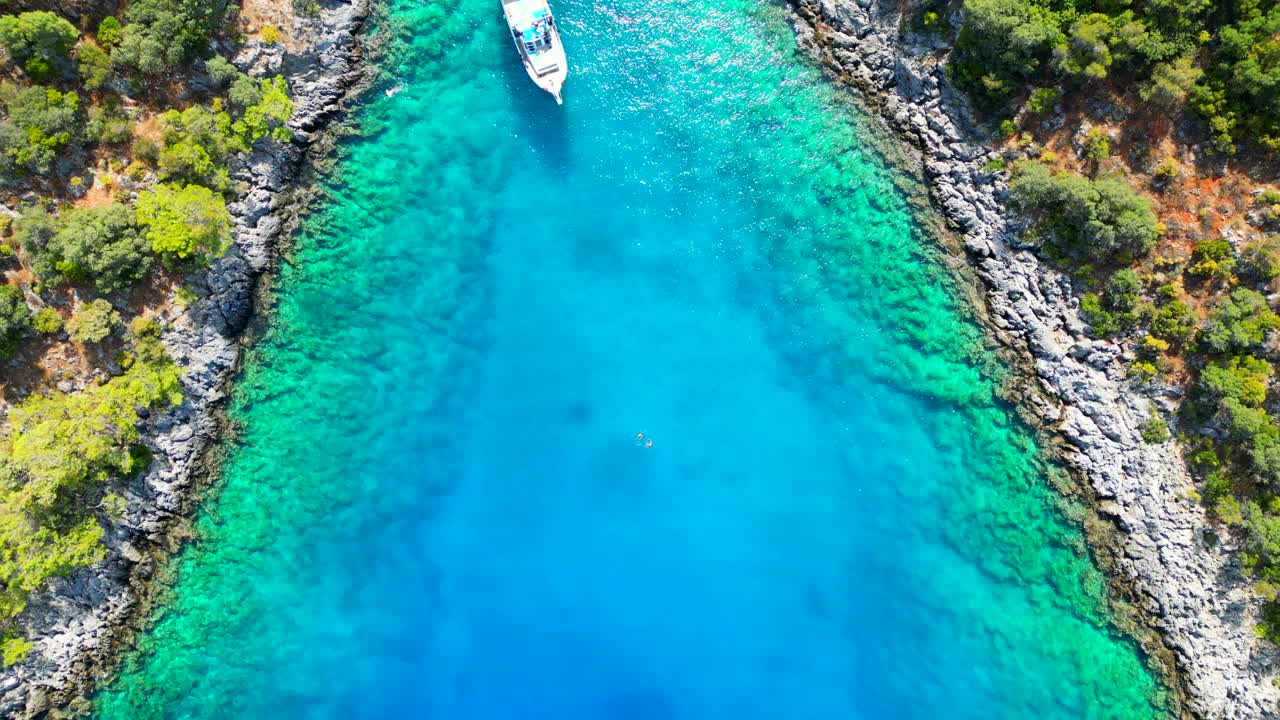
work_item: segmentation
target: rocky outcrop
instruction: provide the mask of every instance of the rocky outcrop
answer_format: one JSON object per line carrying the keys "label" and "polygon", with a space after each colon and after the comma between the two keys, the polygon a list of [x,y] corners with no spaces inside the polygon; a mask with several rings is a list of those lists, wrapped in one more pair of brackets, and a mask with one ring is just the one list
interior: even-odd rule
{"label": "rocky outcrop", "polygon": [[229,207],[235,219],[234,246],[226,256],[187,282],[199,298],[184,308],[175,304],[160,320],[165,327],[164,342],[182,371],[183,404],[164,412],[144,413],[139,423],[156,460],[148,470],[122,490],[128,502],[122,518],[101,517],[107,532],[108,559],[57,581],[31,598],[18,624],[34,646],[27,660],[0,672],[0,717],[40,717],[51,708],[82,705],[97,680],[111,671],[156,590],[155,578],[181,540],[205,473],[209,473],[209,452],[221,431],[220,410],[239,357],[240,339],[251,318],[256,281],[273,264],[278,240],[302,204],[297,178],[317,141],[363,77],[359,32],[369,9],[368,0],[320,0],[319,12],[298,22],[306,50],[294,53],[253,40],[233,60],[251,75],[284,74],[296,106],[289,124],[295,139],[290,145],[263,141],[250,156],[235,163],[232,177],[243,190]]}
{"label": "rocky outcrop", "polygon": [[1176,389],[1138,389],[1126,379],[1125,355],[1114,343],[1087,338],[1069,279],[1016,246],[1014,220],[1005,210],[1007,189],[999,173],[982,169],[993,157],[960,96],[949,85],[942,65],[946,47],[903,34],[905,8],[893,0],[791,0],[800,43],[842,80],[854,86],[894,132],[913,148],[934,206],[960,239],[981,282],[983,313],[993,335],[1033,380],[1012,392],[1090,493],[1096,512],[1112,529],[1094,537],[1100,558],[1120,581],[1121,593],[1158,636],[1146,634],[1142,645],[1169,678],[1181,714],[1210,719],[1279,718],[1275,650],[1253,634],[1260,602],[1252,596],[1230,546],[1217,541],[1199,504],[1188,499],[1192,485],[1177,443],[1144,444],[1139,430],[1154,409],[1171,410]]}

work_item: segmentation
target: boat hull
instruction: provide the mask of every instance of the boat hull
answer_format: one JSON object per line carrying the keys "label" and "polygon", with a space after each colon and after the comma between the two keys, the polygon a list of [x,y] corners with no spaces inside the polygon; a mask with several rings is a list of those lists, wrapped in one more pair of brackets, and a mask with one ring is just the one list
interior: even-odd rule
{"label": "boat hull", "polygon": [[554,18],[545,0],[503,0],[503,12],[514,44],[528,75],[535,85],[552,95],[558,104],[562,103],[563,86],[568,73],[567,59]]}

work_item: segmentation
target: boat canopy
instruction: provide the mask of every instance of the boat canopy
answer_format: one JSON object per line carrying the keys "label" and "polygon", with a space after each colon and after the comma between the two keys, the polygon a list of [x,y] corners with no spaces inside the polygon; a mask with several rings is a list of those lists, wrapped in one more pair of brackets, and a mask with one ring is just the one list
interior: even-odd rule
{"label": "boat canopy", "polygon": [[503,4],[513,27],[522,31],[532,27],[539,21],[550,18],[550,13],[545,0],[513,0]]}
{"label": "boat canopy", "polygon": [[511,0],[503,4],[513,33],[528,55],[532,57],[540,54],[552,48],[551,24],[552,19],[545,0]]}

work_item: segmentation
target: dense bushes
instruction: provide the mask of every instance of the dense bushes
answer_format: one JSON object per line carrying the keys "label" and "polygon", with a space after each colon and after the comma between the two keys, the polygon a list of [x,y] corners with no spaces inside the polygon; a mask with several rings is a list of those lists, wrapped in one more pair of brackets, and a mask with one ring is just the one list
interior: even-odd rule
{"label": "dense bushes", "polygon": [[1062,35],[1051,12],[1039,5],[1021,0],[965,0],[965,21],[959,34],[950,70],[956,81],[970,92],[979,106],[989,110],[1002,106],[1029,79],[1039,75],[1051,49]]}
{"label": "dense bushes", "polygon": [[10,410],[11,431],[0,459],[0,601],[0,618],[10,618],[22,609],[27,594],[49,578],[102,558],[101,528],[90,512],[105,480],[135,474],[146,461],[146,451],[139,446],[136,409],[174,404],[181,401],[177,371],[158,341],[158,327],[151,321],[142,321],[131,332],[134,347],[123,375],[79,393],[32,397]]}
{"label": "dense bushes", "polygon": [[1280,5],[1273,1],[1236,0],[1229,3],[1234,23],[1219,28],[1207,76],[1191,94],[1192,106],[1208,120],[1217,149],[1230,153],[1238,140],[1253,140],[1272,152],[1280,150],[1280,20]]}
{"label": "dense bushes", "polygon": [[1050,243],[1063,253],[1089,261],[1130,259],[1148,253],[1157,238],[1157,220],[1149,202],[1121,180],[1109,178],[1094,180],[1071,173],[1052,173],[1048,167],[1039,163],[1022,163],[1015,172],[1009,185],[1019,203],[1034,217],[1034,224],[1028,233],[1041,241]]}
{"label": "dense bushes", "polygon": [[950,65],[950,73],[981,110],[1008,113],[1010,101],[1029,86],[1078,85],[1122,73],[1125,81],[1138,87],[1141,99],[1169,111],[1186,101],[1203,118],[1218,151],[1231,153],[1239,141],[1255,142],[1273,153],[1280,149],[1280,4],[1273,0],[1232,0],[1216,4],[1206,0],[1151,0],[1137,4],[1099,0],[1065,3],[1052,0],[965,0],[965,18]]}
{"label": "dense bushes", "polygon": [[206,45],[208,38],[221,21],[226,9],[225,0],[134,0],[128,6],[119,44],[114,50],[112,56],[117,65],[154,77],[184,64]]}
{"label": "dense bushes", "polygon": [[1280,318],[1270,309],[1264,296],[1254,290],[1239,288],[1218,302],[1197,339],[1201,347],[1213,353],[1246,352],[1259,348],[1267,332],[1280,327]]}

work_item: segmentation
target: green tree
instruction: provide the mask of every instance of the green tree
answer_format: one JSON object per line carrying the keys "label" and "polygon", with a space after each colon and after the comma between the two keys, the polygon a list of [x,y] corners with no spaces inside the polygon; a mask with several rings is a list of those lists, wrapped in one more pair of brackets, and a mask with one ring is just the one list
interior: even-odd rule
{"label": "green tree", "polygon": [[1142,88],[1139,93],[1142,100],[1153,103],[1163,108],[1172,109],[1184,103],[1188,93],[1203,75],[1203,70],[1195,66],[1191,57],[1181,56],[1172,61],[1156,65],[1151,74],[1151,81]]}
{"label": "green tree", "polygon": [[55,163],[64,151],[83,140],[84,120],[78,95],[72,92],[62,93],[55,89],[36,86],[18,89],[9,84],[0,85],[0,100],[8,116],[0,120],[0,128],[7,125],[15,129],[17,133],[10,135],[0,129],[0,154],[7,157],[13,169],[43,175],[52,173]]}
{"label": "green tree", "polygon": [[205,62],[205,69],[218,88],[226,88],[239,78],[249,77],[234,66],[231,62],[221,55],[214,55]]}
{"label": "green tree", "polygon": [[4,47],[12,58],[23,66],[31,76],[38,80],[48,79],[57,69],[66,67],[71,49],[80,35],[71,23],[53,13],[45,11],[33,11],[14,15],[0,16],[0,46]]}
{"label": "green tree", "polygon": [[221,256],[228,249],[230,241],[231,219],[222,197],[203,187],[195,185],[160,184],[138,196],[136,208],[137,222],[147,227],[147,238],[154,252],[163,256],[181,259],[194,258],[205,261]]}
{"label": "green tree", "polygon": [[1019,0],[964,0],[965,21],[957,38],[956,49],[951,61],[950,72],[960,86],[970,92],[977,104],[984,109],[991,110],[1004,105],[1020,84],[1037,73],[1062,35],[1056,17],[1048,10],[1038,5]]}
{"label": "green tree", "polygon": [[1055,88],[1045,88],[1043,87],[1032,90],[1026,105],[1028,113],[1038,116],[1046,115],[1052,111],[1056,104],[1061,98],[1061,93]]}
{"label": "green tree", "polygon": [[211,185],[221,190],[229,189],[230,181],[224,166],[231,144],[237,141],[231,136],[232,126],[230,117],[225,113],[215,113],[202,106],[193,106],[182,111],[168,110],[161,117],[164,145],[159,154],[158,167],[161,178]]}
{"label": "green tree", "polygon": [[84,305],[74,313],[66,324],[66,328],[72,340],[78,343],[97,343],[105,340],[120,323],[121,319],[119,314],[107,300],[99,298]]}
{"label": "green tree", "polygon": [[119,43],[122,37],[122,26],[118,19],[113,16],[107,16],[99,23],[96,35],[97,42],[104,48],[111,49]]}
{"label": "green tree", "polygon": [[243,117],[232,126],[247,147],[268,134],[274,139],[281,142],[287,142],[293,138],[285,125],[293,113],[293,103],[288,94],[287,84],[283,77],[277,76],[269,80],[262,80],[259,86],[260,100],[245,109]]}
{"label": "green tree", "polygon": [[1153,335],[1175,343],[1182,343],[1187,341],[1194,333],[1196,319],[1189,306],[1180,301],[1172,301],[1158,309],[1151,323],[1150,330]]}
{"label": "green tree", "polygon": [[1157,236],[1157,220],[1150,203],[1123,181],[1113,178],[1090,179],[1073,173],[1054,173],[1042,163],[1022,163],[1014,173],[1009,186],[1019,204],[1033,215],[1032,232],[1048,238],[1062,250],[1081,259],[1122,260],[1146,254],[1154,244]]}
{"label": "green tree", "polygon": [[[56,231],[43,247],[34,252],[27,250],[33,257],[33,268],[44,283],[65,279],[74,282],[91,282],[99,292],[106,294],[125,289],[143,277],[149,268],[150,260],[148,245],[129,208],[115,202],[108,206],[70,209],[56,224]],[[57,277],[49,276],[50,271],[57,272]]]}
{"label": "green tree", "polygon": [[113,58],[118,64],[150,76],[157,76],[184,64],[206,46],[208,38],[221,21],[226,9],[225,0],[135,0],[129,3],[125,14],[126,22],[120,43],[113,53]]}
{"label": "green tree", "polygon": [[0,285],[0,358],[5,358],[11,355],[16,349],[18,341],[30,326],[31,314],[19,289],[9,285]]}
{"label": "green tree", "polygon": [[79,44],[76,48],[76,63],[78,72],[86,89],[95,90],[102,88],[110,77],[112,69],[112,63],[107,53],[95,44],[86,41]]}
{"label": "green tree", "polygon": [[1100,13],[1093,13],[1080,18],[1072,25],[1068,34],[1054,47],[1054,64],[1057,69],[1067,75],[1083,79],[1100,79],[1106,77],[1108,69],[1113,61],[1110,44],[1111,32],[1111,20],[1107,15]]}
{"label": "green tree", "polygon": [[37,332],[41,334],[47,335],[56,333],[63,329],[63,325],[62,318],[56,310],[46,307],[38,311],[33,315],[31,323],[33,329]]}

